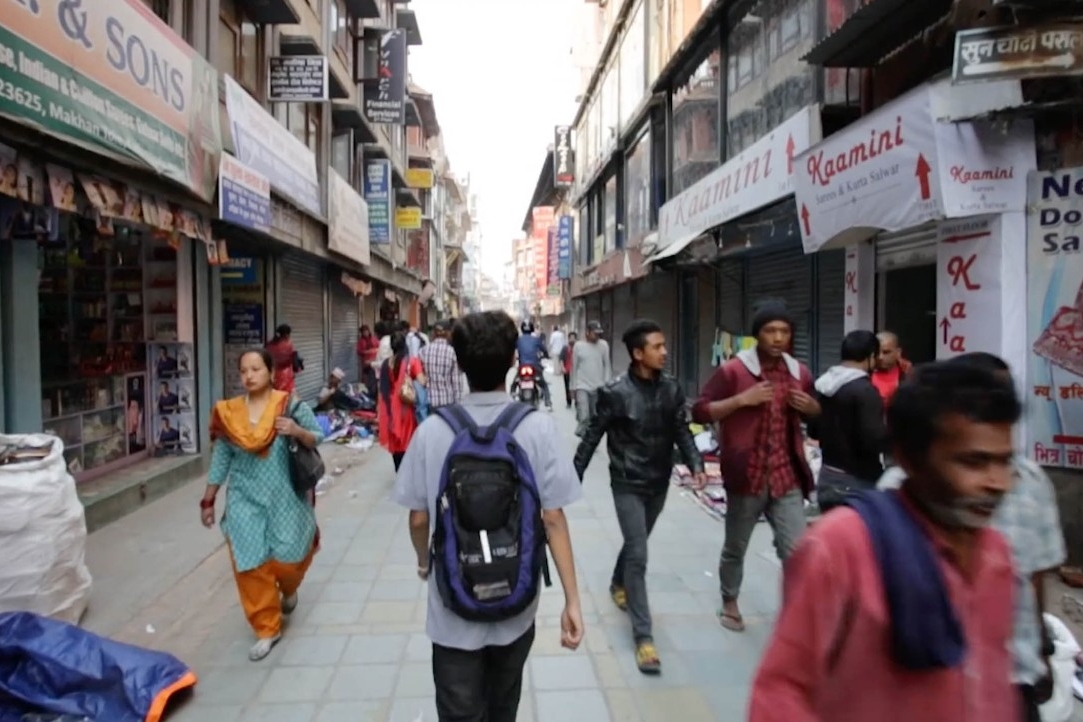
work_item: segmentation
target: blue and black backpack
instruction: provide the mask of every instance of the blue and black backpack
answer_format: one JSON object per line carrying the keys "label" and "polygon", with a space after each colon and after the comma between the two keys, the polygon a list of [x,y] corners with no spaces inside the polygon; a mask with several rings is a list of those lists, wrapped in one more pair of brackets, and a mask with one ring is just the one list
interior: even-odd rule
{"label": "blue and black backpack", "polygon": [[541,502],[537,482],[527,454],[512,435],[517,427],[534,409],[522,403],[510,403],[490,426],[479,428],[460,404],[439,408],[433,412],[446,422],[455,434],[441,475],[431,547],[432,571],[444,605],[459,617],[476,622],[493,622],[512,618],[528,608],[540,592],[540,578],[550,585]]}

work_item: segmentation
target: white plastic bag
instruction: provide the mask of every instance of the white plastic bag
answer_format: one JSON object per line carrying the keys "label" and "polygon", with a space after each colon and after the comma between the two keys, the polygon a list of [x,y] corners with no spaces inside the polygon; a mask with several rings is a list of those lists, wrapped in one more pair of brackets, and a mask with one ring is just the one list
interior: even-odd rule
{"label": "white plastic bag", "polygon": [[1072,717],[1075,705],[1072,684],[1076,669],[1076,656],[1080,651],[1080,646],[1069,629],[1060,619],[1049,613],[1044,613],[1043,618],[1054,645],[1054,653],[1050,658],[1053,680],[1053,690],[1051,698],[1040,707],[1040,715],[1043,722],[1068,722]]}
{"label": "white plastic bag", "polygon": [[56,437],[42,434],[29,435],[0,435],[0,445],[48,447],[50,453],[43,459],[0,466],[0,545],[3,561],[0,565],[0,612],[28,611],[74,624],[78,623],[88,603],[92,577],[84,561],[87,536],[84,508],[78,497],[73,478],[69,475],[63,455],[63,442]]}

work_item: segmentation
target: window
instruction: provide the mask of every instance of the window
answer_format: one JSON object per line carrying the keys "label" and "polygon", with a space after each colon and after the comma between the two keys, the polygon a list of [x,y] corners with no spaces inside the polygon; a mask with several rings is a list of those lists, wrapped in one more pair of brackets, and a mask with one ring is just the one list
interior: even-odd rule
{"label": "window", "polygon": [[623,245],[618,238],[617,223],[617,177],[614,173],[608,180],[605,185],[604,208],[604,249],[606,253],[619,248]]}
{"label": "window", "polygon": [[619,53],[619,126],[622,131],[627,129],[633,115],[646,94],[645,55],[645,32],[643,7],[641,3],[627,26],[622,41]]}
{"label": "window", "polygon": [[160,19],[167,24],[171,24],[171,0],[143,0],[144,4]]}
{"label": "window", "polygon": [[345,181],[350,182],[352,177],[351,171],[352,149],[352,131],[345,131],[336,133],[332,137],[331,147],[332,167]]}
{"label": "window", "polygon": [[352,44],[351,40],[355,31],[355,24],[349,15],[344,0],[330,0],[331,26],[334,46],[341,55],[342,60],[350,65],[352,54]]}
{"label": "window", "polygon": [[219,35],[219,54],[218,63],[219,69],[231,75],[254,97],[258,99],[262,97],[260,82],[263,63],[261,28],[247,16],[235,0],[220,0]]}
{"label": "window", "polygon": [[320,117],[320,106],[316,104],[310,105],[299,103],[275,103],[273,113],[281,125],[289,130],[293,135],[310,149],[313,153],[317,152],[319,139]]}
{"label": "window", "polygon": [[670,197],[676,196],[712,171],[720,162],[719,100],[722,57],[720,50],[715,50],[693,71],[684,84],[673,93],[672,178]]}
{"label": "window", "polygon": [[632,247],[640,244],[649,232],[651,223],[651,135],[648,130],[637,142],[627,157],[625,171],[625,228],[624,235],[626,247]]}
{"label": "window", "polygon": [[589,214],[589,203],[585,202],[578,208],[578,223],[576,224],[573,244],[578,258],[581,265],[585,267],[591,265],[591,230]]}
{"label": "window", "polygon": [[599,189],[592,195],[591,210],[591,216],[594,227],[594,231],[591,244],[591,264],[599,263],[603,258],[605,254],[604,209],[604,197]]}

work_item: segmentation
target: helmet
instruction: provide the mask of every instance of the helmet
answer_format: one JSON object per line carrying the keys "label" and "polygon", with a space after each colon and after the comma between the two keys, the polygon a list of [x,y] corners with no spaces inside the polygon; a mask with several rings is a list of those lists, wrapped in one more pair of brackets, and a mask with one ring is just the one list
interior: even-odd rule
{"label": "helmet", "polygon": [[533,334],[535,329],[533,323],[529,321],[523,321],[521,325],[521,332],[524,334]]}

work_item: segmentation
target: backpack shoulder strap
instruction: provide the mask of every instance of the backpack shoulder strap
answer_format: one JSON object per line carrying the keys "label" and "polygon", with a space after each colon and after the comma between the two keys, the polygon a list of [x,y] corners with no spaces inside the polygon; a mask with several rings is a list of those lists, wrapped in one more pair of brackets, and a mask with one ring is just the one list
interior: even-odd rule
{"label": "backpack shoulder strap", "polygon": [[502,428],[512,433],[527,416],[536,410],[530,405],[519,402],[512,402],[506,406],[492,423],[484,429],[482,434],[487,441],[491,441],[495,436],[498,430]]}
{"label": "backpack shoulder strap", "polygon": [[463,431],[468,431],[472,434],[476,434],[477,427],[473,419],[467,411],[463,408],[461,404],[454,404],[435,409],[435,414],[447,423],[451,428],[454,434],[457,435]]}

